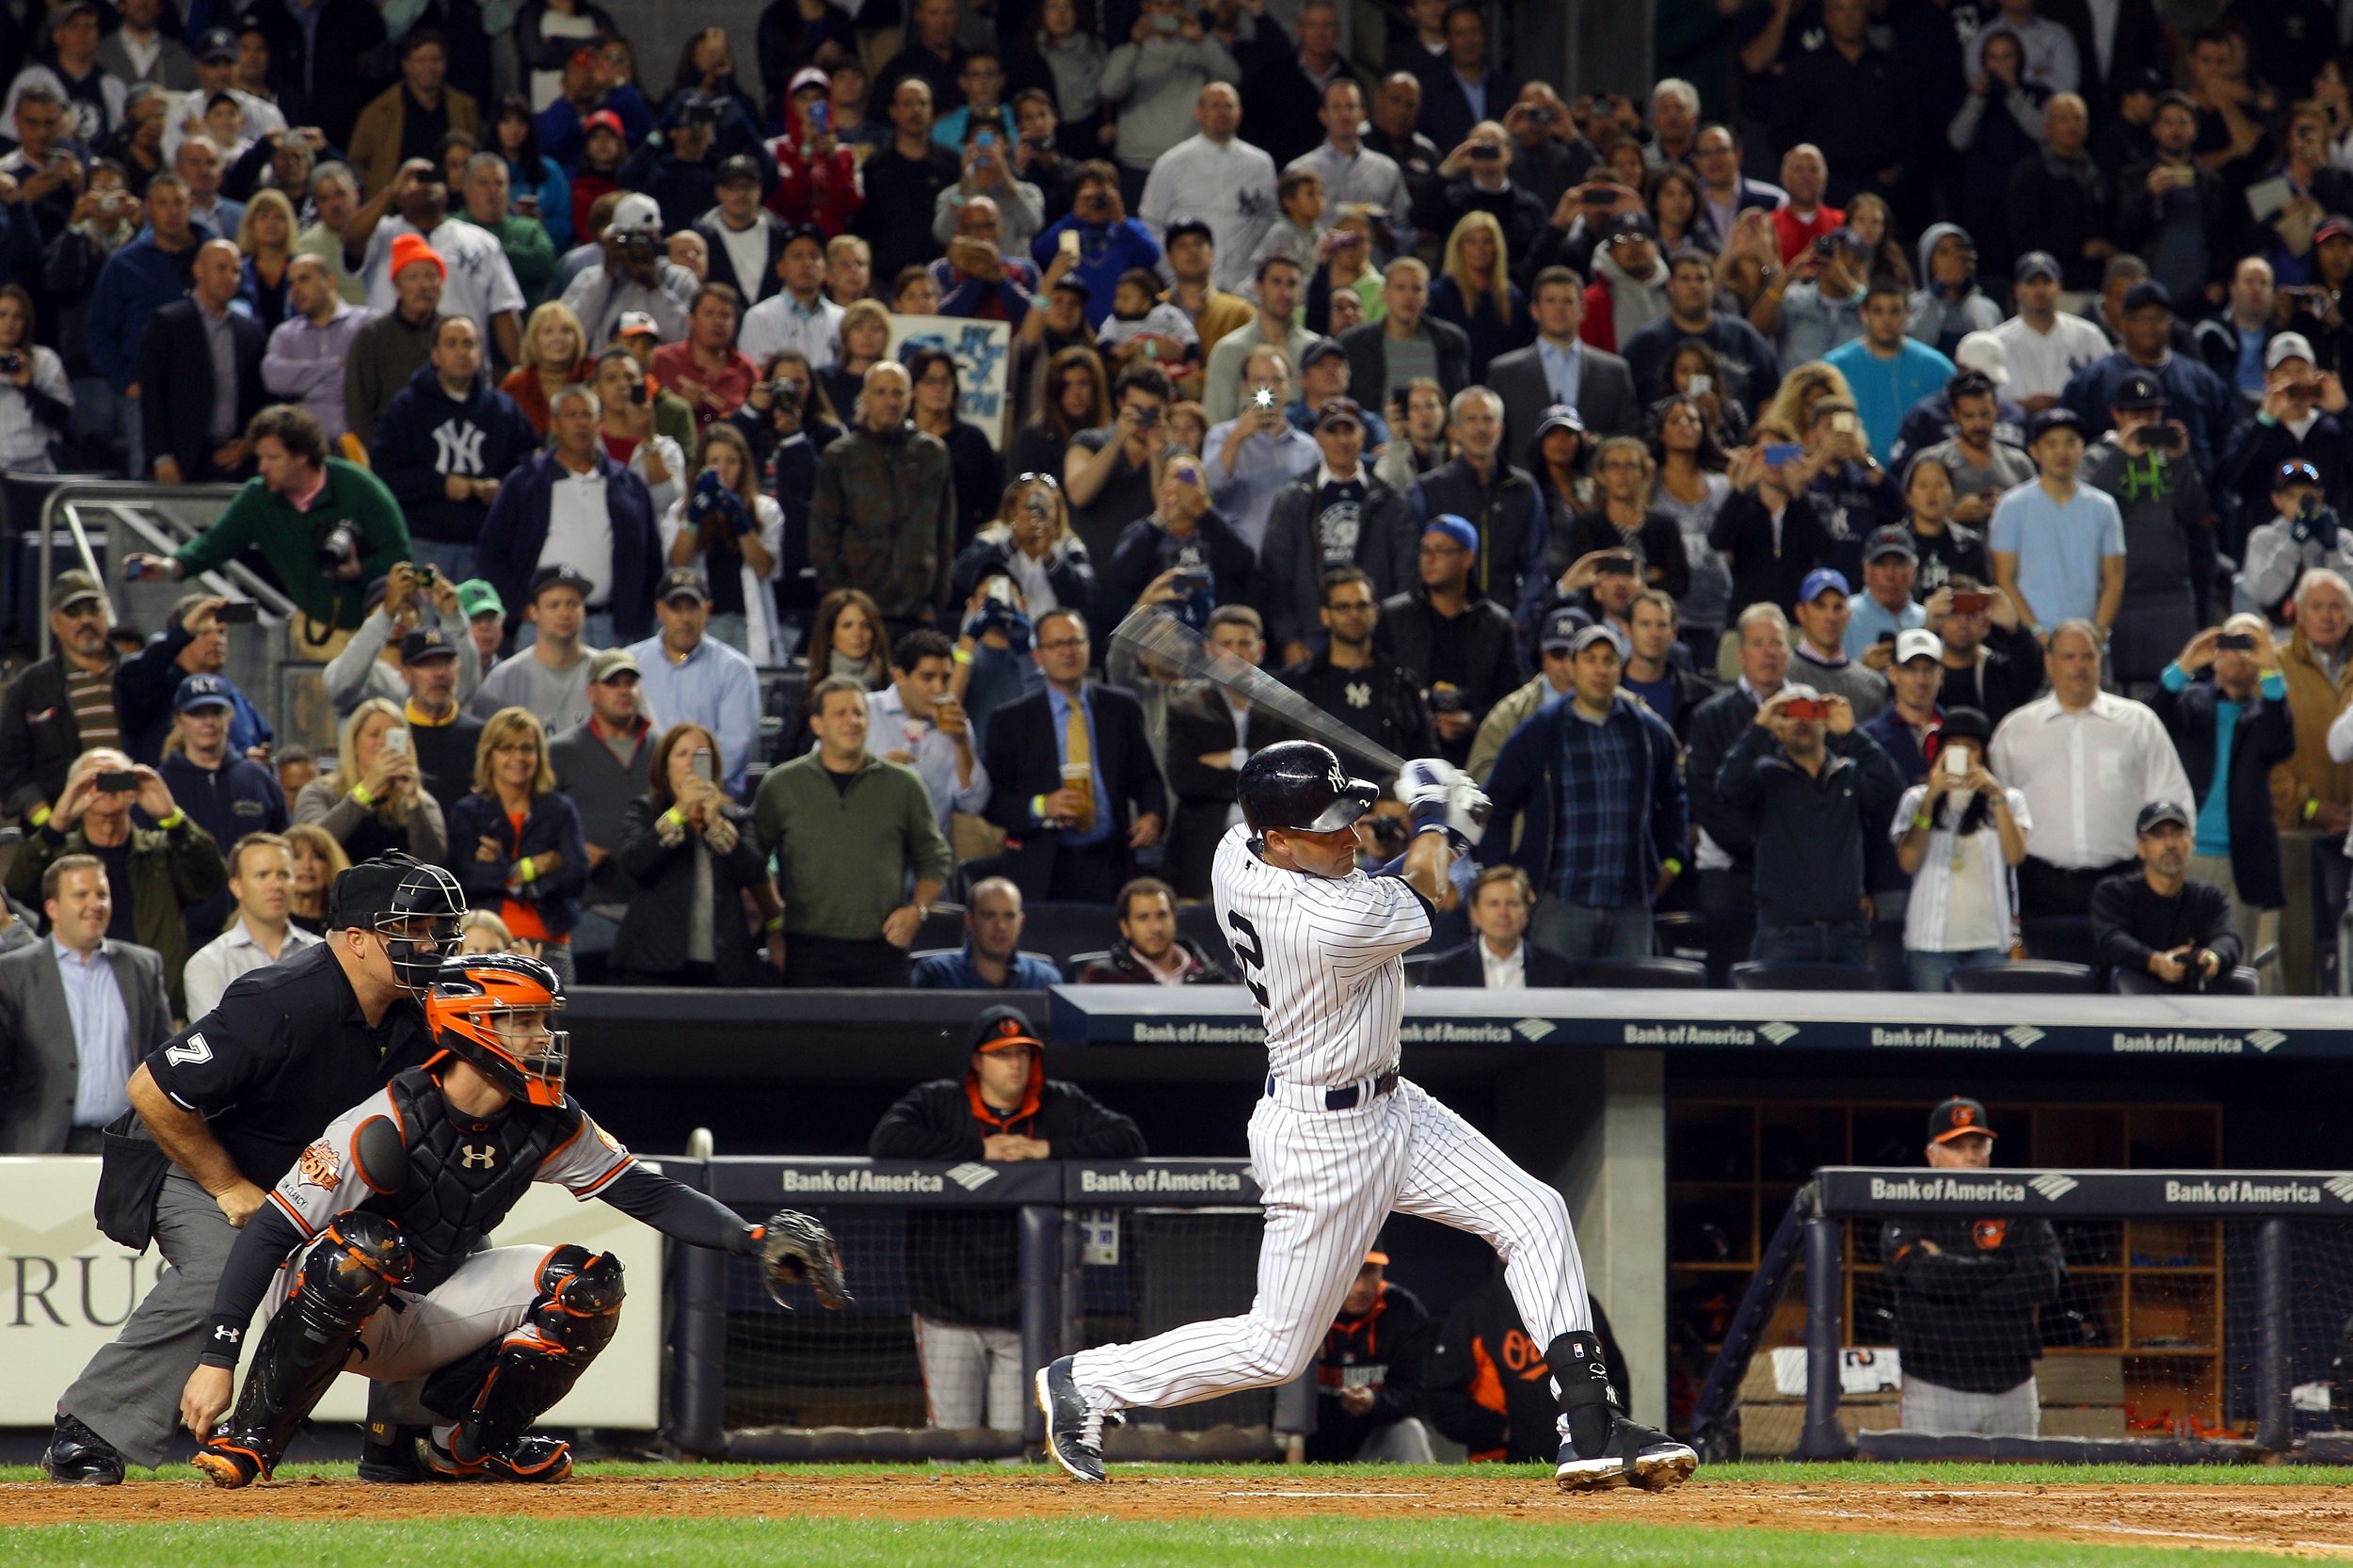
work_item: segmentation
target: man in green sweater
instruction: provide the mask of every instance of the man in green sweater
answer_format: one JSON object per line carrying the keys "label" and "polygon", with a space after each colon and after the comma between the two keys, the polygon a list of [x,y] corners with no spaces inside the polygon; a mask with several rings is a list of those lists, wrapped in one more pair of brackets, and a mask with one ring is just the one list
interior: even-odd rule
{"label": "man in green sweater", "polygon": [[[879,760],[868,751],[866,688],[855,678],[834,677],[820,682],[809,694],[810,725],[818,739],[817,749],[768,772],[756,793],[755,820],[761,840],[776,856],[785,912],[771,921],[770,945],[790,986],[899,988],[908,984],[908,949],[953,866],[920,777],[909,768]],[[913,900],[904,897],[912,873]]]}
{"label": "man in green sweater", "polygon": [[277,405],[257,413],[246,431],[260,469],[212,526],[168,557],[136,552],[125,558],[125,577],[157,575],[175,580],[215,568],[249,549],[259,553],[310,624],[296,626],[296,644],[328,658],[365,617],[364,585],[410,557],[410,540],[405,520],[391,491],[365,468],[328,456],[323,430],[312,416],[299,406]]}

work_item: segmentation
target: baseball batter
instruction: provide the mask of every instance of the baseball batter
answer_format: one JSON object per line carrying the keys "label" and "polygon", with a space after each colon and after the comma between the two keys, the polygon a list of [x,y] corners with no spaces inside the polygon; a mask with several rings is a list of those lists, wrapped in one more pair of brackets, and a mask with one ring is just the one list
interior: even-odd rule
{"label": "baseball batter", "polygon": [[1507,1282],[1532,1338],[1544,1345],[1561,1416],[1557,1480],[1562,1490],[1676,1486],[1697,1466],[1691,1448],[1629,1420],[1613,1404],[1564,1201],[1551,1187],[1520,1170],[1486,1138],[1399,1072],[1404,952],[1425,942],[1455,845],[1475,841],[1486,802],[1468,777],[1443,761],[1409,762],[1396,788],[1414,811],[1417,833],[1405,856],[1372,875],[1355,870],[1356,824],[1380,792],[1345,773],[1331,749],[1291,741],[1252,754],[1238,783],[1245,824],[1229,830],[1215,853],[1214,906],[1266,1027],[1270,1071],[1248,1133],[1266,1213],[1256,1299],[1246,1315],[1190,1324],[1141,1342],[1102,1346],[1057,1360],[1035,1375],[1051,1455],[1076,1480],[1104,1481],[1101,1423],[1123,1408],[1172,1406],[1291,1380],[1310,1364],[1369,1245],[1391,1211],[1424,1216],[1483,1237],[1505,1260]]}

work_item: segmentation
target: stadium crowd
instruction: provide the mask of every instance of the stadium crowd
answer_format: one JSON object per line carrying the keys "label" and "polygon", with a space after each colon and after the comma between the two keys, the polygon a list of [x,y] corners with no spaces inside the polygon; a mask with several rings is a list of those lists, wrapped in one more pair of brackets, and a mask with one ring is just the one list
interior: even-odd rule
{"label": "stadium crowd", "polygon": [[[168,1018],[318,935],[335,870],[396,849],[450,868],[492,928],[577,977],[618,983],[1032,988],[1056,977],[1173,984],[1226,978],[1214,945],[1184,933],[1250,753],[1295,732],[1283,719],[1111,640],[1138,606],[1179,618],[1386,749],[1465,765],[1497,808],[1426,979],[1524,986],[1661,949],[1663,924],[1739,934],[1744,957],[1865,967],[1918,987],[2034,952],[2198,987],[2249,961],[2273,991],[2331,985],[2353,818],[2345,283],[2353,275],[2353,58],[2321,1],[1815,0],[1661,6],[1658,80],[1574,101],[1505,70],[1510,16],[1438,0],[1375,8],[1320,0],[1046,0],[1034,8],[775,0],[749,40],[709,26],[651,71],[594,1],[56,5],[0,8],[0,466],[244,487],[204,533],[124,572],[184,581],[242,557],[283,587],[339,720],[334,736],[284,738],[223,672],[232,601],[194,590],[152,638],[113,627],[104,584],[69,571],[49,591],[53,655],[17,669],[0,709],[0,803],[21,825],[0,944],[71,968],[152,949]],[[1078,904],[1094,937],[1025,952],[1025,920]],[[121,1109],[97,1095],[41,1137],[92,1129]],[[1367,825],[1367,856],[1393,855],[1401,816]]]}

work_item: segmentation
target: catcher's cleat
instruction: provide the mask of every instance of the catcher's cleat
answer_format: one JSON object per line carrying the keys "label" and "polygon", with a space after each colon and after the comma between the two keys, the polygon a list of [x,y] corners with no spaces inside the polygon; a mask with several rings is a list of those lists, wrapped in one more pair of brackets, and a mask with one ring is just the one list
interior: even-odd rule
{"label": "catcher's cleat", "polygon": [[1650,1491],[1668,1491],[1688,1480],[1697,1467],[1697,1456],[1691,1448],[1663,1433],[1618,1416],[1613,1422],[1608,1439],[1597,1454],[1579,1455],[1574,1444],[1562,1444],[1556,1470],[1557,1485],[1564,1492],[1606,1490],[1628,1485]]}
{"label": "catcher's cleat", "polygon": [[425,1479],[418,1457],[419,1442],[427,1429],[412,1426],[369,1424],[358,1467],[358,1479],[363,1482],[380,1484],[414,1484]]}
{"label": "catcher's cleat", "polygon": [[200,1447],[190,1461],[215,1486],[223,1489],[241,1489],[261,1479],[267,1479],[267,1473],[260,1458],[248,1449],[235,1446],[219,1437],[214,1437]]}
{"label": "catcher's cleat", "polygon": [[1090,1409],[1076,1386],[1073,1357],[1063,1356],[1037,1371],[1034,1382],[1036,1402],[1046,1417],[1048,1453],[1070,1476],[1080,1482],[1100,1483],[1107,1480],[1102,1448],[1103,1414]]}
{"label": "catcher's cleat", "polygon": [[500,1452],[472,1461],[459,1459],[439,1444],[428,1441],[424,1446],[423,1479],[439,1482],[492,1481],[515,1483],[545,1483],[562,1480],[571,1473],[572,1462],[568,1443],[559,1439],[538,1434],[526,1434]]}

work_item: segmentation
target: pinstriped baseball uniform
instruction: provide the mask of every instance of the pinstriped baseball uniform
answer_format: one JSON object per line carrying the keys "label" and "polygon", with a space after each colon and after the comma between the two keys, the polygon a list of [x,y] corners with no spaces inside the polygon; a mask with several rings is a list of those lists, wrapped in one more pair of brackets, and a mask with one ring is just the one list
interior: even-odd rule
{"label": "pinstriped baseball uniform", "polygon": [[[1551,1187],[1520,1170],[1486,1138],[1409,1080],[1376,1096],[1371,1080],[1397,1068],[1404,981],[1401,955],[1429,937],[1431,909],[1403,880],[1354,872],[1341,880],[1274,869],[1250,850],[1248,828],[1233,827],[1219,844],[1213,865],[1214,905],[1265,1021],[1272,1088],[1251,1116],[1248,1144],[1267,1211],[1255,1301],[1246,1315],[1189,1324],[1149,1339],[1080,1352],[1073,1369],[1079,1389],[1095,1409],[1177,1405],[1291,1379],[1310,1364],[1383,1222],[1393,1211],[1429,1218],[1483,1237],[1505,1257],[1508,1287],[1536,1344],[1592,1326],[1585,1281],[1563,1200]],[[1357,1089],[1353,1109],[1326,1109],[1327,1091]]]}

